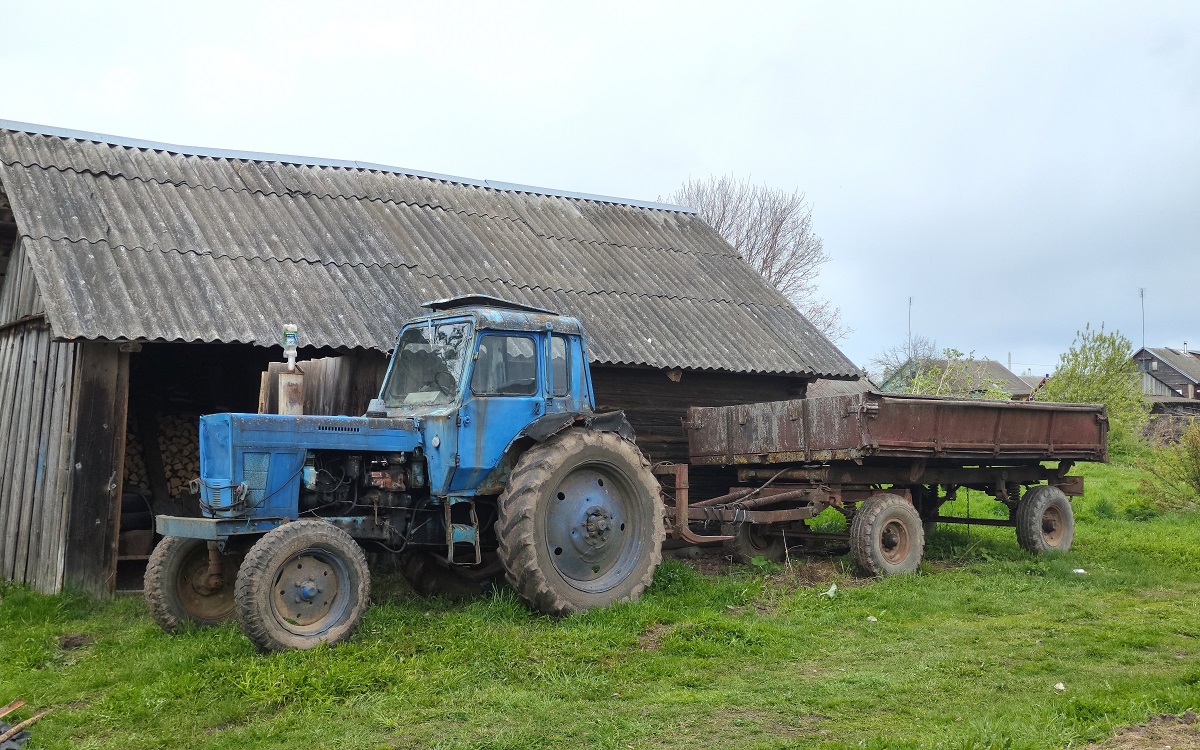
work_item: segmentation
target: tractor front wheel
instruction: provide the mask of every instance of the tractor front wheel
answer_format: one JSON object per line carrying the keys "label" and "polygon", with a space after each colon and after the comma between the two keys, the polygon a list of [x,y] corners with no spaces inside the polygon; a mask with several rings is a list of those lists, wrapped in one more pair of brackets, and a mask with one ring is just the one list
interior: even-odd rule
{"label": "tractor front wheel", "polygon": [[662,556],[661,548],[665,533],[658,485],[637,447],[615,434],[573,427],[528,450],[518,462],[499,501],[498,520],[499,552],[509,583],[530,606],[545,614],[563,615],[636,599],[650,583]]}
{"label": "tractor front wheel", "polygon": [[[166,632],[172,632],[185,622],[205,627],[217,625],[231,618],[234,608],[234,581],[243,557],[239,554],[210,551],[210,543],[201,539],[167,536],[157,544],[148,561],[144,581],[144,597],[151,614],[157,624]],[[219,572],[210,566],[211,554],[219,555]]]}
{"label": "tractor front wheel", "polygon": [[351,636],[360,622],[369,604],[370,579],[366,557],[359,545],[344,531],[321,520],[303,520],[285,524],[267,533],[251,548],[238,574],[235,593],[236,614],[243,631],[263,651],[276,651],[311,648],[321,643],[335,644]]}

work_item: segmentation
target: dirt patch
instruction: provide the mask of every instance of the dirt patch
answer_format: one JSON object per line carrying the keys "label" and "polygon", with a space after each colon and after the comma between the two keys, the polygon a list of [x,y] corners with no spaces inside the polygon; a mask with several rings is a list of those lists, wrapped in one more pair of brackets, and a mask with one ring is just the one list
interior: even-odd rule
{"label": "dirt patch", "polygon": [[63,650],[73,650],[82,648],[94,642],[95,638],[87,634],[81,633],[62,634],[58,639],[58,645]]}
{"label": "dirt patch", "polygon": [[662,638],[669,629],[668,625],[660,624],[655,624],[642,633],[639,637],[639,647],[644,651],[659,651]]}
{"label": "dirt patch", "polygon": [[1174,750],[1200,750],[1200,716],[1190,710],[1179,716],[1166,714],[1155,717],[1145,724],[1120,729],[1115,736],[1104,742],[1087,746],[1087,750],[1144,750],[1170,748]]}

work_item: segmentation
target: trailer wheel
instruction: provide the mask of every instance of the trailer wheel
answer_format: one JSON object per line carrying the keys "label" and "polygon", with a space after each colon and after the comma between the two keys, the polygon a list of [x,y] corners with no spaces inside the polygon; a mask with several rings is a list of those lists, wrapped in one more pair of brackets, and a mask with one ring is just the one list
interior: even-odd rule
{"label": "trailer wheel", "polygon": [[922,558],[924,546],[923,522],[915,508],[902,497],[892,494],[879,494],[870,497],[861,503],[854,514],[850,530],[851,552],[859,572],[868,576],[877,576],[910,573],[916,570]]}
{"label": "trailer wheel", "polygon": [[336,644],[353,634],[368,607],[370,583],[366,557],[359,545],[344,531],[321,520],[303,520],[285,524],[267,533],[249,551],[237,577],[235,596],[237,618],[244,632],[263,651],[312,648],[320,643]]}
{"label": "trailer wheel", "polygon": [[742,523],[733,530],[734,539],[727,543],[735,562],[748,563],[760,556],[771,562],[782,562],[786,557],[786,544],[782,535],[773,532],[769,525]]}
{"label": "trailer wheel", "polygon": [[401,573],[410,586],[418,595],[426,597],[439,597],[455,601],[475,597],[493,590],[503,580],[504,570],[495,551],[484,550],[482,564],[467,566],[451,565],[426,552],[415,552],[407,555],[401,562]]}
{"label": "trailer wheel", "polygon": [[221,554],[222,576],[214,578],[209,576],[209,543],[201,539],[167,536],[157,544],[148,561],[144,579],[144,597],[153,619],[167,633],[173,632],[185,622],[201,626],[214,626],[226,621],[233,615],[235,577],[243,556],[233,553]]}
{"label": "trailer wheel", "polygon": [[509,583],[530,606],[545,614],[562,615],[636,599],[650,583],[662,556],[661,547],[665,534],[658,485],[637,448],[615,434],[573,428],[529,449],[519,460],[499,501],[498,518],[499,553]]}
{"label": "trailer wheel", "polygon": [[1019,545],[1028,552],[1041,553],[1052,551],[1063,552],[1069,550],[1073,541],[1074,531],[1073,510],[1069,499],[1057,486],[1039,485],[1028,489],[1016,509],[1016,532]]}

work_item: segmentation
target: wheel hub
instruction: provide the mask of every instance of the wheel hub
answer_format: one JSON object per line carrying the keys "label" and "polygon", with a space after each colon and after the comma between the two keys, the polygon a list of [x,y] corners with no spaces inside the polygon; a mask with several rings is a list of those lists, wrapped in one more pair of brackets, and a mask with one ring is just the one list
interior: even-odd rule
{"label": "wheel hub", "polygon": [[637,556],[638,538],[629,525],[632,514],[631,490],[616,476],[600,467],[593,468],[584,466],[567,475],[548,499],[545,518],[546,538],[546,553],[557,572],[574,587],[587,591],[602,591],[621,581]]}
{"label": "wheel hub", "polygon": [[594,506],[588,509],[583,524],[585,542],[594,547],[600,547],[608,541],[608,533],[612,527],[612,515],[601,506]]}
{"label": "wheel hub", "polygon": [[319,623],[330,615],[338,604],[339,581],[338,570],[328,562],[312,554],[302,554],[295,557],[282,567],[274,591],[273,598],[276,612],[283,621],[291,625],[304,627]]}
{"label": "wheel hub", "polygon": [[1063,535],[1062,527],[1063,525],[1063,518],[1061,512],[1058,508],[1051,506],[1044,511],[1042,518],[1041,526],[1044,538],[1050,546],[1058,546],[1062,539]]}
{"label": "wheel hub", "polygon": [[889,562],[895,564],[905,559],[909,554],[910,542],[907,528],[901,523],[897,521],[891,521],[883,527],[880,538],[880,547],[883,557]]}

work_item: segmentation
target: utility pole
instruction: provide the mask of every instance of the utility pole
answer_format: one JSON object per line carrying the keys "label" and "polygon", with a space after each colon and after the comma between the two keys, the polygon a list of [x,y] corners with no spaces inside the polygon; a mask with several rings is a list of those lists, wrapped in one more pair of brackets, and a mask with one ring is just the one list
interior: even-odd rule
{"label": "utility pole", "polygon": [[908,296],[908,324],[907,347],[909,349],[909,353],[911,356],[911,345],[912,341],[911,330],[911,320],[912,314],[913,296]]}
{"label": "utility pole", "polygon": [[1139,288],[1139,296],[1141,303],[1142,331],[1142,348],[1145,349],[1145,306],[1144,304],[1145,288]]}

